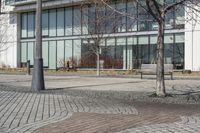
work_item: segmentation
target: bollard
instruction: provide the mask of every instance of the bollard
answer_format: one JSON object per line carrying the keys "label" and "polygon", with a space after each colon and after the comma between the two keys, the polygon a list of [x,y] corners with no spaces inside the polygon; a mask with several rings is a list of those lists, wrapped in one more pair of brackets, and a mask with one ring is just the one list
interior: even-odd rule
{"label": "bollard", "polygon": [[30,75],[30,60],[27,60],[27,75]]}

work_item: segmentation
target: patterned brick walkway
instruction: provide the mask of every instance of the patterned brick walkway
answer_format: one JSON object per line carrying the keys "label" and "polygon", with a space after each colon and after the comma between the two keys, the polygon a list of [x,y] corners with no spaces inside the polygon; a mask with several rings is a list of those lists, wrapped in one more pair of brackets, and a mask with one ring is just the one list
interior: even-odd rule
{"label": "patterned brick walkway", "polygon": [[30,132],[42,126],[46,125],[50,123],[55,122],[69,118],[74,112],[88,112],[102,114],[137,114],[137,110],[132,106],[127,105],[123,103],[101,99],[97,100],[86,97],[77,97],[69,96],[65,94],[41,94],[26,92],[18,92],[1,90],[0,93],[0,132]]}
{"label": "patterned brick walkway", "polygon": [[[30,90],[22,86],[30,86],[30,77],[16,75],[18,76],[3,76],[0,80],[0,133],[14,132],[19,133],[34,132],[38,133],[67,132],[78,133],[76,132],[89,133],[97,132],[106,133],[111,133],[115,132],[122,133],[132,133],[137,132],[141,133],[148,132],[153,133],[158,132],[166,133],[170,132],[185,133],[198,133],[200,128],[200,104],[192,105],[155,104],[143,103],[134,102],[134,98],[129,97],[133,94],[135,94],[136,98],[144,99],[135,93],[138,91],[143,92],[151,92],[155,89],[153,87],[154,80],[127,79],[115,78],[117,79],[101,78],[84,78],[60,77],[57,79],[54,77],[48,77],[47,84],[51,88],[57,87],[58,88],[66,88],[55,91],[49,90],[39,93],[32,93]],[[189,92],[193,92],[190,99],[199,96],[199,84],[199,79],[178,79],[173,81],[169,80],[167,82],[168,92],[173,91],[178,96]],[[113,92],[107,94],[108,90],[116,90]],[[122,93],[128,96],[127,97],[123,97]],[[188,100],[184,98],[182,103]],[[124,88],[128,92],[124,93]],[[101,91],[97,93],[96,89]],[[8,87],[8,85],[12,85],[12,87]],[[79,91],[80,88],[84,91]]]}

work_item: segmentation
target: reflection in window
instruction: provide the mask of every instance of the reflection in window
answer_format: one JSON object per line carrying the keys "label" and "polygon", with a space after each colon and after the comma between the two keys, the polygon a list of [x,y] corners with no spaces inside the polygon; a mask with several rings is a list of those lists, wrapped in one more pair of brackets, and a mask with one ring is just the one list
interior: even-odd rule
{"label": "reflection in window", "polygon": [[131,15],[133,17],[131,18],[127,16],[127,31],[137,31],[137,2],[128,2],[127,5],[127,13]]}
{"label": "reflection in window", "polygon": [[[89,12],[89,8],[87,7],[83,7],[82,10],[82,33],[84,34],[88,34],[88,24]],[[91,19],[91,18],[90,17],[90,19]]]}
{"label": "reflection in window", "polygon": [[48,11],[44,11],[42,14],[42,35],[44,36],[48,36],[48,28],[49,24],[48,15]]}
{"label": "reflection in window", "polygon": [[48,67],[49,65],[49,57],[48,59],[49,54],[49,50],[48,41],[44,41],[46,42],[42,42],[42,51],[43,63],[44,67]]}
{"label": "reflection in window", "polygon": [[81,12],[80,8],[76,7],[74,9],[74,15],[73,13],[74,18],[73,23],[74,24],[73,27],[74,25],[73,30],[73,35],[80,35],[81,33]]}
{"label": "reflection in window", "polygon": [[33,12],[29,13],[28,14],[28,37],[34,37],[34,33],[35,29],[34,31],[35,25],[35,16]]}
{"label": "reflection in window", "polygon": [[148,46],[149,42],[148,41],[148,36],[141,36],[139,37],[138,38],[138,48],[139,56],[138,54],[139,60],[139,62],[144,63],[144,64],[149,63],[148,57],[149,53],[148,55],[148,48],[149,50]]}
{"label": "reflection in window", "polygon": [[65,65],[64,52],[64,41],[57,41],[57,68],[64,67]]}
{"label": "reflection in window", "polygon": [[141,5],[138,5],[138,21],[139,19],[138,24],[138,30],[141,31],[148,31],[149,30],[148,26],[149,22],[148,23],[149,18],[149,14],[146,12],[144,8],[145,8],[146,4],[144,0],[141,0]]}
{"label": "reflection in window", "polygon": [[65,60],[68,61],[72,61],[72,40],[66,40],[65,43]]}
{"label": "reflection in window", "polygon": [[81,41],[79,40],[73,40],[73,61],[75,66],[78,67],[80,66],[81,62]]}
{"label": "reflection in window", "polygon": [[184,14],[185,12],[184,6],[180,6],[176,8],[178,9],[175,10],[175,28],[179,29],[184,28],[185,20],[184,16],[186,15]]}
{"label": "reflection in window", "polygon": [[28,59],[26,60],[30,60],[30,65],[33,65],[34,63],[34,42],[28,42]]}
{"label": "reflection in window", "polygon": [[21,25],[22,32],[21,30],[21,36],[22,38],[26,38],[27,36],[27,13],[23,13],[21,16],[21,22],[22,20]]}
{"label": "reflection in window", "polygon": [[65,11],[65,35],[72,35],[72,8],[68,7],[70,8],[66,8]]}
{"label": "reflection in window", "polygon": [[21,43],[21,60],[22,64],[23,62],[27,62],[27,43]]}
{"label": "reflection in window", "polygon": [[52,9],[54,10],[50,10],[49,13],[49,36],[56,36],[56,9]]}
{"label": "reflection in window", "polygon": [[[126,30],[126,16],[120,14],[116,14],[116,18],[115,16],[116,22],[116,28],[117,32],[125,32]],[[123,2],[116,4],[116,8],[118,12],[119,11],[123,13],[126,13],[126,2]]]}
{"label": "reflection in window", "polygon": [[56,69],[56,41],[49,41],[49,69]]}
{"label": "reflection in window", "polygon": [[58,9],[57,12],[57,36],[64,36],[64,8],[60,8],[62,9]]}

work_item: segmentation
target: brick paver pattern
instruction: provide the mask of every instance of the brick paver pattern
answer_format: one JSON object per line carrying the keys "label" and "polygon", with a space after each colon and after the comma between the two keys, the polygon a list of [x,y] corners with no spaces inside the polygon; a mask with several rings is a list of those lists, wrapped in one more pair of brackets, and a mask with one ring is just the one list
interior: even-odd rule
{"label": "brick paver pattern", "polygon": [[41,94],[28,92],[5,91],[5,89],[0,91],[0,132],[30,132],[40,127],[48,124],[54,122],[60,121],[68,118],[75,112],[89,112],[101,114],[138,114],[137,110],[132,106],[127,105],[123,103],[120,103],[103,99],[99,99],[97,100],[85,97],[77,97],[69,96],[65,94],[56,94],[46,93]]}

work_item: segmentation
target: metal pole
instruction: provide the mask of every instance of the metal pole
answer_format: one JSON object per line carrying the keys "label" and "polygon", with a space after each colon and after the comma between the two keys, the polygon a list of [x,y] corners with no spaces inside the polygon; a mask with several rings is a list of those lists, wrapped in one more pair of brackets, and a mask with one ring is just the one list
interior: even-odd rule
{"label": "metal pole", "polygon": [[45,89],[44,80],[43,67],[42,50],[42,0],[37,0],[36,13],[36,37],[35,50],[34,65],[33,74],[32,83],[32,87],[31,87],[33,91],[38,91],[43,90]]}
{"label": "metal pole", "polygon": [[28,60],[27,63],[27,75],[30,75],[30,60]]}

